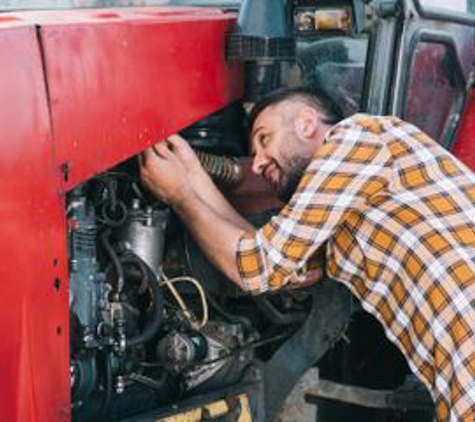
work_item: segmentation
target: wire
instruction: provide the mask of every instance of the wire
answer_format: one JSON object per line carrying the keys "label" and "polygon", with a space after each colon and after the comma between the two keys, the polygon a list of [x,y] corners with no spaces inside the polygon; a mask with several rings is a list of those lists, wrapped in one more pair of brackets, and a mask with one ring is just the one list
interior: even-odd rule
{"label": "wire", "polygon": [[[209,319],[209,309],[206,295],[203,288],[197,279],[187,276],[181,276],[169,279],[162,271],[163,280],[158,277],[159,281],[162,284],[167,286],[182,310],[185,316],[194,329],[201,329],[206,325]],[[195,318],[186,305],[182,297],[175,287],[174,284],[178,282],[188,282],[194,285],[198,292],[202,303],[202,319],[200,323],[196,323]]]}
{"label": "wire", "polygon": [[173,284],[169,282],[165,275],[162,273],[164,280],[161,279],[159,275],[157,278],[159,282],[159,283],[167,286],[180,307],[183,313],[188,320],[192,325],[196,323],[194,323],[195,318],[192,313],[188,310],[188,308],[177,290],[173,285]]}
{"label": "wire", "polygon": [[209,319],[209,309],[206,294],[203,288],[198,280],[192,277],[186,276],[181,276],[174,278],[170,279],[166,279],[165,282],[172,284],[178,282],[188,282],[194,285],[198,291],[201,299],[202,305],[202,320],[200,324],[200,328],[205,326]]}

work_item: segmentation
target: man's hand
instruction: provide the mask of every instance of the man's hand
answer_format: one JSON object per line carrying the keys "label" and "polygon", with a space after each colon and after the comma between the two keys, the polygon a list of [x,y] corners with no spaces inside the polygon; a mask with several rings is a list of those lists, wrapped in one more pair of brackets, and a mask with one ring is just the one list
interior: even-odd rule
{"label": "man's hand", "polygon": [[[197,165],[193,161],[193,150],[188,151],[177,141],[178,147],[173,148],[172,144],[165,141],[163,141],[143,151],[141,158],[141,176],[142,180],[152,193],[171,205],[176,205],[183,199],[195,194],[190,182],[188,165],[193,168]],[[182,142],[186,142],[181,138]]]}
{"label": "man's hand", "polygon": [[142,155],[141,177],[144,183],[152,193],[176,208],[183,199],[195,199],[199,198],[210,208],[219,215],[236,226],[248,232],[253,232],[254,228],[236,212],[224,197],[202,166],[197,156],[186,140],[177,135],[173,135],[165,140],[146,150]]}
{"label": "man's hand", "polygon": [[210,260],[230,278],[240,285],[240,277],[236,262],[236,247],[243,234],[253,232],[254,228],[236,212],[221,194],[203,168],[193,151],[183,138],[177,136],[173,136],[148,149],[141,155],[141,176],[144,183],[152,193],[171,205],[188,227],[198,243],[208,256]]}
{"label": "man's hand", "polygon": [[165,140],[165,141],[169,147],[173,152],[179,158],[186,169],[191,176],[194,177],[199,175],[205,173],[205,171],[202,166],[197,156],[189,144],[185,139],[178,135],[172,135]]}
{"label": "man's hand", "polygon": [[[188,184],[187,188],[191,188],[195,193],[207,191],[212,183],[210,178],[202,166],[197,156],[187,141],[178,135],[171,135],[171,136],[152,147],[142,154],[142,178],[145,184],[153,193],[172,205],[180,198],[181,191],[172,191],[179,185],[185,189],[184,183],[180,183],[180,179]],[[170,182],[172,190],[164,190]],[[161,169],[157,169],[158,166],[164,166],[168,170]],[[173,178],[173,180],[168,180],[168,178]],[[178,197],[174,199],[176,193]]]}

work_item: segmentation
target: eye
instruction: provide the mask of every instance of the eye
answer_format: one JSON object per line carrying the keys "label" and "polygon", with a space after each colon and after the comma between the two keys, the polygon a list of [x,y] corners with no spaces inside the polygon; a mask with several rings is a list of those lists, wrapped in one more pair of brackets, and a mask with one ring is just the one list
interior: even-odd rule
{"label": "eye", "polygon": [[257,140],[260,146],[264,148],[268,145],[269,140],[269,136],[268,135],[264,133],[260,133]]}

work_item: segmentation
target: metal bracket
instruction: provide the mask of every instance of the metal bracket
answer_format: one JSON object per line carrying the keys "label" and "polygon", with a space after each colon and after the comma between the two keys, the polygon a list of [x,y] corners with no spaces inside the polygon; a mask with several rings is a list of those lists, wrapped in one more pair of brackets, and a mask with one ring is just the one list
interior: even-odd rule
{"label": "metal bracket", "polygon": [[402,9],[402,6],[400,0],[379,0],[377,3],[376,10],[379,17],[384,18],[388,18],[398,16]]}

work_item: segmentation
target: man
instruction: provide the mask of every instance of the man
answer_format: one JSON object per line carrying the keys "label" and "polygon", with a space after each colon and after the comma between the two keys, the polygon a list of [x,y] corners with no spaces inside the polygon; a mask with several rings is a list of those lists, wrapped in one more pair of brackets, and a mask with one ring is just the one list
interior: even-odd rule
{"label": "man", "polygon": [[318,249],[325,248],[328,275],[348,286],[364,307],[382,322],[388,336],[405,354],[412,369],[432,392],[438,421],[475,421],[475,221],[475,178],[461,163],[419,130],[395,117],[374,117],[360,114],[336,123],[339,115],[325,100],[304,89],[295,89],[273,95],[259,105],[251,118],[251,139],[254,158],[253,171],[263,175],[289,201],[280,213],[257,231],[238,215],[217,190],[186,143],[176,135],[146,151],[143,156],[142,177],[150,190],[168,202],[182,218],[211,260],[231,279],[244,289],[256,293],[305,281],[305,263]]}

